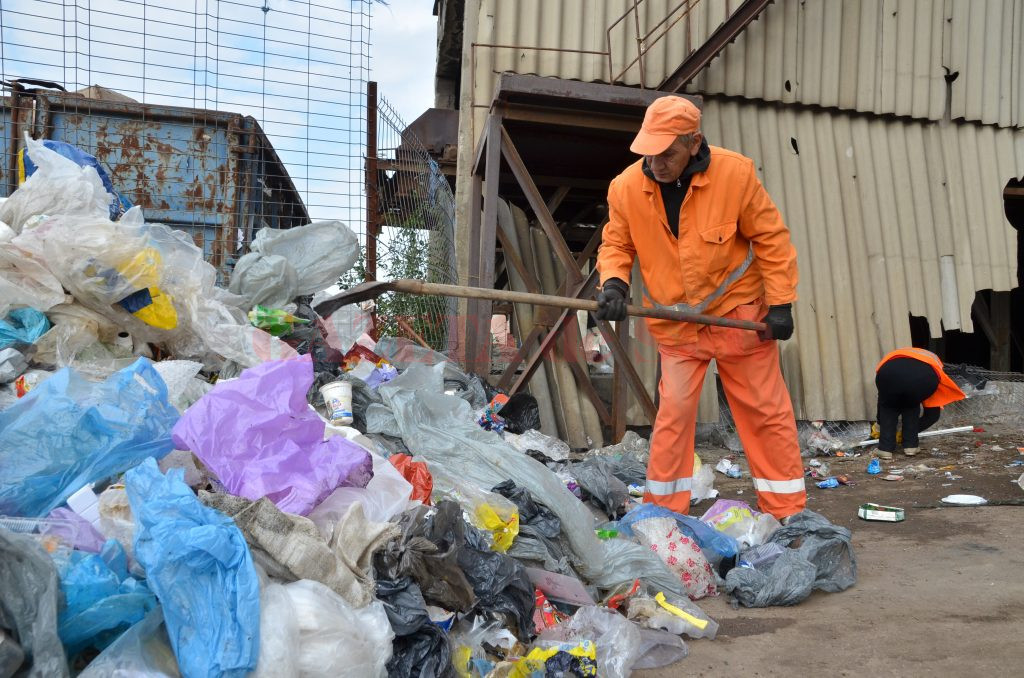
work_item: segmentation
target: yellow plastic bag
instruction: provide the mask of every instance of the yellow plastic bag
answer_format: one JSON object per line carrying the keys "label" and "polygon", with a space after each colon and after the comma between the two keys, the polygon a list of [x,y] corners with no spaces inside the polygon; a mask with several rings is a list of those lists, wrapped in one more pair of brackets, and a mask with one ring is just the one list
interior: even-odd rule
{"label": "yellow plastic bag", "polygon": [[509,550],[519,532],[519,514],[516,505],[503,496],[474,487],[467,483],[458,481],[435,465],[431,465],[430,470],[434,481],[432,497],[433,503],[446,499],[458,502],[469,518],[469,522],[489,536],[492,550],[503,553]]}
{"label": "yellow plastic bag", "polygon": [[151,300],[149,304],[131,313],[147,324],[160,329],[170,330],[177,327],[178,320],[172,297],[159,288],[162,261],[159,251],[152,247],[146,247],[138,252],[127,264],[117,267],[118,272],[127,280],[131,281],[138,290],[147,289]]}

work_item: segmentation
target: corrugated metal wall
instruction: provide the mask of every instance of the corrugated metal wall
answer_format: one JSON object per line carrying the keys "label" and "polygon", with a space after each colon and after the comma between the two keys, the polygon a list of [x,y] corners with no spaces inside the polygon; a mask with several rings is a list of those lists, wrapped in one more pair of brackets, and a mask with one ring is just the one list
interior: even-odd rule
{"label": "corrugated metal wall", "polygon": [[955,265],[958,315],[964,331],[972,331],[970,312],[976,289],[1008,290],[1016,285],[1016,235],[1004,216],[1002,190],[1009,178],[1024,176],[1024,131],[973,124],[942,124],[843,114],[736,100],[707,98],[702,122],[709,141],[738,151],[754,158],[766,187],[785,216],[798,251],[801,278],[796,313],[797,336],[784,347],[784,362],[800,419],[864,419],[872,417],[873,367],[884,352],[910,343],[909,315],[927,316],[933,337],[941,334],[940,320],[948,327],[957,319],[944,317],[940,288],[940,257],[951,256]]}
{"label": "corrugated metal wall", "polygon": [[[1024,0],[777,0],[693,82],[689,92],[718,93],[788,103],[805,103],[850,110],[942,120],[947,108],[946,74],[957,74],[949,86],[948,117],[1004,126],[1024,127]],[[699,44],[723,19],[719,0],[699,4],[691,28],[691,39]]]}
{"label": "corrugated metal wall", "polygon": [[[800,254],[801,279],[796,339],[785,344],[782,357],[800,419],[873,419],[873,367],[883,351],[910,343],[908,314],[927,316],[933,337],[959,322],[965,331],[972,331],[970,309],[977,289],[1007,290],[1016,284],[1016,242],[1003,214],[1001,191],[1009,178],[1024,176],[1024,127],[1024,0],[777,0],[694,82],[693,92],[708,95],[703,124],[711,141],[754,157],[768,189],[786,216]],[[465,197],[470,161],[499,72],[505,71],[582,80],[608,80],[607,57],[516,49],[470,47],[469,42],[605,51],[607,27],[633,6],[631,0],[468,0],[467,19],[464,71],[463,89],[459,191]],[[645,59],[643,84],[636,66],[621,79],[625,84],[655,86],[717,27],[739,0],[693,0],[697,8],[688,27],[684,19]],[[630,17],[612,32],[611,48],[616,73],[635,55],[635,24]],[[679,1],[649,0],[642,5],[639,26],[643,35]],[[957,294],[942,310],[940,260],[951,256],[951,287]],[[958,74],[947,87],[946,74]]]}

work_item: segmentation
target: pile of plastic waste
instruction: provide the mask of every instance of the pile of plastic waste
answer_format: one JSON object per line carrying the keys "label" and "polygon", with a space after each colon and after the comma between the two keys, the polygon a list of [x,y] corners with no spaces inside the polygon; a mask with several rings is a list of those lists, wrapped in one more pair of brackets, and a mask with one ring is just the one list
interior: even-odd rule
{"label": "pile of plastic waste", "polygon": [[[354,266],[358,241],[342,223],[320,222],[287,231],[261,229],[224,290],[198,248],[181,232],[147,221],[136,207],[120,213],[95,171],[28,139],[35,172],[0,208],[0,522],[0,676],[463,676],[628,675],[635,669],[668,666],[689,654],[684,638],[714,640],[718,626],[694,601],[726,591],[744,606],[793,605],[817,590],[840,591],[852,585],[857,573],[848,531],[807,510],[784,525],[740,502],[716,501],[699,519],[638,502],[647,460],[647,442],[632,433],[622,443],[582,454],[540,432],[536,402],[525,394],[503,395],[441,354],[401,338],[370,339],[370,314],[352,305],[321,318],[313,296]],[[695,499],[714,497],[712,469],[703,467],[695,480]]]}

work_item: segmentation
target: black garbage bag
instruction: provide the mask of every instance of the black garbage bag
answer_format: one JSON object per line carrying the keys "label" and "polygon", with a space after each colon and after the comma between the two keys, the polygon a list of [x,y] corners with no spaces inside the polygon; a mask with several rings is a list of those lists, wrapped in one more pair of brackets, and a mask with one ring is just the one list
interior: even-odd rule
{"label": "black garbage bag", "polygon": [[[55,677],[59,678],[69,676],[69,670],[63,646],[57,632],[59,606],[63,603],[57,571],[52,559],[32,537],[12,532],[0,527],[0,628],[15,643],[20,646],[22,657],[22,668],[14,667],[19,675]],[[14,663],[17,653],[12,650],[5,653],[7,662]]]}
{"label": "black garbage bag", "polygon": [[402,530],[400,537],[389,542],[374,555],[374,568],[377,577],[393,580],[408,576],[416,582],[426,602],[447,610],[465,613],[473,609],[476,602],[474,587],[467,578],[459,563],[458,545],[451,543],[440,545],[425,536],[428,526],[430,508],[419,507],[402,514],[398,522]]}
{"label": "black garbage bag", "polygon": [[491,491],[499,494],[511,500],[518,508],[520,519],[520,526],[529,525],[535,528],[536,532],[549,538],[557,538],[561,531],[561,522],[547,507],[537,504],[527,489],[516,486],[513,480],[507,480],[493,487]]}
{"label": "black garbage bag", "polygon": [[491,551],[481,534],[463,520],[461,507],[456,502],[444,501],[437,505],[437,513],[429,520],[426,537],[443,550],[453,547],[458,556],[458,562],[478,598],[474,610],[481,612],[502,614],[508,619],[517,637],[525,642],[529,640],[534,608],[534,589],[523,566],[513,558],[505,554]]}
{"label": "black garbage bag", "polygon": [[584,491],[613,519],[617,517],[629,496],[628,488],[622,480],[615,476],[616,466],[613,460],[606,457],[589,457],[580,462],[570,465],[569,471]]}
{"label": "black garbage bag", "polygon": [[821,515],[808,509],[790,518],[788,524],[772,533],[768,541],[788,548],[766,569],[736,568],[726,573],[726,590],[742,604],[748,607],[783,606],[797,604],[809,596],[812,590],[819,589],[828,592],[839,592],[853,585],[856,580],[856,561],[852,550],[851,533],[848,529],[832,524]]}
{"label": "black garbage bag", "polygon": [[448,678],[455,675],[451,660],[451,648],[446,634],[431,621],[425,607],[425,602],[419,586],[409,576],[396,579],[378,579],[376,583],[377,597],[384,605],[391,626],[395,633],[392,656],[387,665],[388,676],[392,678]]}
{"label": "black garbage bag", "polygon": [[529,430],[539,430],[541,426],[539,408],[537,401],[531,394],[520,392],[509,397],[508,401],[501,407],[498,413],[505,422],[505,430],[511,433],[522,434]]}

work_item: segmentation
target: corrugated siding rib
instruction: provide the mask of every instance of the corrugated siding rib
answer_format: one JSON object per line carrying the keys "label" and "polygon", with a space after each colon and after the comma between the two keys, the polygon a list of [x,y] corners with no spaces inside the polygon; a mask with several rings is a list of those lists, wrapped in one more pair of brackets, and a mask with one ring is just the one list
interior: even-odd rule
{"label": "corrugated siding rib", "polygon": [[[804,0],[780,0],[772,5],[690,85],[690,92],[722,94],[789,103],[802,103],[866,112],[941,120],[946,112],[946,72],[959,74],[950,86],[950,118],[1022,128],[1024,119],[1024,0]],[[721,0],[702,0],[691,28],[691,39],[699,45],[721,21]]]}
{"label": "corrugated siding rib", "polygon": [[927,316],[933,336],[941,334],[942,304],[939,283],[939,259],[951,254],[956,264],[959,314],[965,331],[971,331],[970,311],[977,289],[1010,290],[1016,283],[1016,236],[1003,214],[1002,189],[1011,177],[1024,177],[1024,131],[977,125],[950,125],[827,113],[805,108],[769,106],[735,100],[708,98],[705,103],[704,128],[709,140],[754,158],[767,189],[784,214],[798,250],[801,277],[796,340],[784,347],[784,363],[800,419],[865,419],[873,417],[873,368],[884,351],[910,342],[909,315]]}

